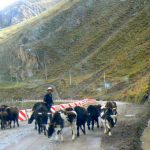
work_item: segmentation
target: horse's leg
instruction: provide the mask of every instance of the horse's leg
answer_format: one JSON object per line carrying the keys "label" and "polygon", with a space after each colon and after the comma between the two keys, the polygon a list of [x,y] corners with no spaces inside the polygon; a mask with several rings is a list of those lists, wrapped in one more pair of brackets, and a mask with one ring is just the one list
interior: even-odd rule
{"label": "horse's leg", "polygon": [[90,117],[87,122],[88,130],[90,130],[90,124],[91,122]]}
{"label": "horse's leg", "polygon": [[2,120],[1,122],[1,130],[2,128]]}
{"label": "horse's leg", "polygon": [[99,128],[99,121],[97,116],[96,120],[97,124],[97,128]]}
{"label": "horse's leg", "polygon": [[74,122],[71,126],[72,134],[72,140],[76,139],[75,138],[75,124]]}
{"label": "horse's leg", "polygon": [[61,130],[59,135],[60,135],[61,142],[62,141],[64,141],[63,134]]}
{"label": "horse's leg", "polygon": [[17,124],[18,128],[19,126],[18,118],[16,120]]}
{"label": "horse's leg", "polygon": [[41,126],[41,133],[43,133],[44,127],[42,123]]}
{"label": "horse's leg", "polygon": [[8,123],[10,127],[11,128],[12,128],[11,125],[11,119]]}
{"label": "horse's leg", "polygon": [[108,133],[107,132],[106,119],[103,123],[104,127],[104,134]]}
{"label": "horse's leg", "polygon": [[40,125],[40,133],[42,133],[42,125]]}
{"label": "horse's leg", "polygon": [[101,117],[99,117],[99,123],[100,121],[99,125],[100,123],[100,128],[103,128],[103,122]]}
{"label": "horse's leg", "polygon": [[1,129],[3,129],[3,122],[4,124],[3,114],[1,117],[1,121],[0,119],[1,123],[0,121],[1,125]]}
{"label": "horse's leg", "polygon": [[114,125],[118,124],[117,123],[117,118],[115,118],[114,121]]}
{"label": "horse's leg", "polygon": [[62,141],[63,136],[61,135],[62,133],[62,129],[60,125],[57,125],[55,131],[56,129],[56,135],[55,139],[57,142],[60,138]]}
{"label": "horse's leg", "polygon": [[79,126],[82,132],[84,132],[82,128],[82,124],[81,126]]}
{"label": "horse's leg", "polygon": [[7,125],[6,127],[6,122],[4,120],[3,125],[3,129],[6,129]]}
{"label": "horse's leg", "polygon": [[38,125],[38,132],[40,135],[40,127]]}
{"label": "horse's leg", "polygon": [[56,131],[56,135],[55,140],[58,141],[60,136],[60,132],[57,128]]}
{"label": "horse's leg", "polygon": [[59,133],[57,131],[55,138],[56,141],[58,141],[59,137]]}
{"label": "horse's leg", "polygon": [[1,129],[4,129],[4,121],[2,117],[1,120]]}
{"label": "horse's leg", "polygon": [[35,130],[37,130],[37,122],[35,120]]}
{"label": "horse's leg", "polygon": [[109,136],[112,136],[111,129],[109,129],[109,133],[108,131]]}
{"label": "horse's leg", "polygon": [[44,134],[46,137],[46,125],[43,125]]}
{"label": "horse's leg", "polygon": [[111,126],[108,121],[106,125],[107,127],[107,132],[109,136],[113,135],[111,133]]}
{"label": "horse's leg", "polygon": [[79,125],[77,125],[77,137],[79,137],[80,136],[79,131]]}
{"label": "horse's leg", "polygon": [[37,122],[38,128],[38,133],[41,134],[41,125],[38,123]]}
{"label": "horse's leg", "polygon": [[81,124],[80,128],[81,130],[84,134],[86,134],[85,131],[85,124],[83,124],[83,129]]}
{"label": "horse's leg", "polygon": [[85,127],[85,122],[83,125],[83,133],[86,134]]}
{"label": "horse's leg", "polygon": [[94,130],[94,118],[92,118],[92,130]]}
{"label": "horse's leg", "polygon": [[14,124],[13,128],[15,128],[15,119],[13,120]]}

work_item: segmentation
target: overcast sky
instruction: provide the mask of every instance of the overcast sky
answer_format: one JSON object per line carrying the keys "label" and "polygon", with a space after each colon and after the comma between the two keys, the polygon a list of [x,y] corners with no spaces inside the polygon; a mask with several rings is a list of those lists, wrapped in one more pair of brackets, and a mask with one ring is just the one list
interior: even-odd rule
{"label": "overcast sky", "polygon": [[6,7],[14,3],[15,2],[19,0],[0,0],[0,10],[1,10]]}

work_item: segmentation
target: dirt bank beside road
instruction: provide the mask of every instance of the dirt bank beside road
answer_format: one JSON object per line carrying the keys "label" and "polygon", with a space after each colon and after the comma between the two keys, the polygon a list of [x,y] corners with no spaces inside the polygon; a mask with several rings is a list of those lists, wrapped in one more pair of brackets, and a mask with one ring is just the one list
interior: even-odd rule
{"label": "dirt bank beside road", "polygon": [[106,149],[104,150],[142,150],[141,145],[142,144],[140,140],[140,138],[145,127],[146,127],[146,123],[148,119],[150,116],[150,112],[148,108],[148,104],[143,105],[129,104],[125,104],[118,108],[120,109],[119,111],[120,113],[118,117],[118,122],[117,126],[113,129],[113,136],[111,137],[109,137],[105,135],[102,136],[102,147]]}

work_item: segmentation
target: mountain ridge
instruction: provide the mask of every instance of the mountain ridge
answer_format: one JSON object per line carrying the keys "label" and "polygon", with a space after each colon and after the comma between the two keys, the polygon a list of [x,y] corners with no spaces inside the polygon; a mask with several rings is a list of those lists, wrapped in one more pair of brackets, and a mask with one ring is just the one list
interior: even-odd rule
{"label": "mountain ridge", "polygon": [[29,19],[40,14],[45,11],[53,7],[62,0],[40,0],[36,1],[32,0],[19,0],[12,4],[1,10],[0,11],[0,29],[1,29],[17,24],[21,22]]}

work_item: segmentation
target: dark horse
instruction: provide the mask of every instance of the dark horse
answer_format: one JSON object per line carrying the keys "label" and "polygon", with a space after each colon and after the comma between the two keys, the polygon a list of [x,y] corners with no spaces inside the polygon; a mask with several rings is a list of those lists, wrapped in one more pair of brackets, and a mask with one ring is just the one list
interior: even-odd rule
{"label": "dark horse", "polygon": [[31,124],[35,118],[35,127],[37,130],[37,126],[38,128],[39,135],[44,129],[44,133],[46,136],[46,123],[47,125],[49,111],[45,103],[41,102],[39,102],[35,104],[34,105],[32,110],[33,112],[31,116],[28,121],[29,124]]}

